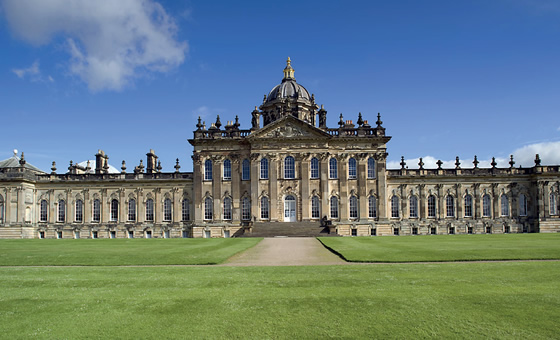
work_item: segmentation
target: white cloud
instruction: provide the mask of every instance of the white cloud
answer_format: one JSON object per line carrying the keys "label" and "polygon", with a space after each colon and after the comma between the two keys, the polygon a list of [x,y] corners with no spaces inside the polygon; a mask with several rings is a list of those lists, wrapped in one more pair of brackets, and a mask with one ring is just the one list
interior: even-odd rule
{"label": "white cloud", "polygon": [[176,39],[177,28],[174,21],[159,3],[152,0],[100,0],[92,1],[70,0],[2,0],[3,9],[11,28],[16,35],[35,45],[49,44],[54,36],[65,37],[67,50],[70,56],[69,71],[84,81],[92,91],[109,90],[120,90],[138,77],[147,72],[164,72],[183,63],[187,49],[187,43]]}
{"label": "white cloud", "polygon": [[18,78],[23,79],[28,76],[36,76],[40,74],[39,66],[39,62],[35,61],[31,66],[27,68],[17,69],[12,69],[12,71],[16,74]]}
{"label": "white cloud", "polygon": [[560,140],[555,142],[547,142],[530,144],[520,148],[516,149],[513,153],[516,163],[516,165],[521,165],[525,167],[530,167],[534,165],[535,154],[538,154],[542,165],[556,165],[560,164]]}

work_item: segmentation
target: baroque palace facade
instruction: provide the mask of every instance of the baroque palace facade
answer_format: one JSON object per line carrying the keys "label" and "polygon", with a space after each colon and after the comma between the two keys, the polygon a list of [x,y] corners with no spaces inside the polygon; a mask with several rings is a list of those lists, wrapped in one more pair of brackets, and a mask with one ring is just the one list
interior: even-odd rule
{"label": "baroque palace facade", "polygon": [[514,167],[513,158],[508,168],[498,168],[493,161],[490,168],[479,168],[475,155],[473,166],[463,167],[458,158],[453,169],[443,169],[439,161],[437,169],[425,169],[420,158],[419,169],[409,169],[403,160],[399,170],[386,169],[387,144],[392,137],[386,136],[379,113],[373,126],[359,114],[356,124],[340,116],[338,129],[326,126],[327,112],[304,87],[296,82],[289,58],[282,82],[273,88],[253,112],[251,129],[242,130],[237,118],[223,127],[219,117],[207,128],[200,118],[190,142],[193,146],[193,172],[181,172],[178,159],[173,172],[164,173],[154,151],[148,152],[145,167],[142,161],[130,172],[123,161],[121,171],[109,166],[107,155],[100,149],[94,161],[70,165],[64,174],[58,174],[55,163],[49,174],[27,163],[22,153],[0,162],[0,238],[106,238],[233,237],[251,233],[255,225],[265,228],[269,225],[307,223],[321,224],[331,232],[346,236],[387,235],[560,232],[559,204],[560,166],[543,166],[536,154],[535,165],[529,168]]}

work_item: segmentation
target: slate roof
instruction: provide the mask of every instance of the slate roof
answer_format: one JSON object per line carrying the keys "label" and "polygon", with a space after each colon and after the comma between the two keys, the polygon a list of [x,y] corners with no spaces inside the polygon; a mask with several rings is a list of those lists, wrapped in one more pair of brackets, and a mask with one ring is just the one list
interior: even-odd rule
{"label": "slate roof", "polygon": [[[0,161],[0,169],[16,168],[21,166],[20,163],[20,158],[16,155],[18,154],[14,154],[13,156],[7,159]],[[37,172],[41,173],[45,173],[45,172],[34,166],[26,162],[24,165],[24,168]]]}

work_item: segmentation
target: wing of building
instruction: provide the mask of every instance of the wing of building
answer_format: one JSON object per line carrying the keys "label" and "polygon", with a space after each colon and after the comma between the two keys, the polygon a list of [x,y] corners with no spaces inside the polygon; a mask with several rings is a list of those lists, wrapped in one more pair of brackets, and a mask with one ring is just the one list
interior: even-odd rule
{"label": "wing of building", "polygon": [[289,58],[282,81],[270,91],[252,113],[251,129],[241,129],[237,118],[223,126],[218,116],[208,128],[199,120],[190,143],[193,147],[193,172],[181,172],[178,159],[173,173],[164,173],[153,149],[146,154],[146,166],[142,162],[128,173],[124,160],[120,171],[108,164],[108,156],[100,149],[94,160],[70,165],[64,174],[59,174],[54,163],[49,174],[27,163],[22,153],[0,162],[0,238],[32,238],[215,237],[334,234],[348,236],[389,235],[560,232],[559,204],[560,166],[543,166],[537,154],[534,167],[516,168],[512,159],[508,168],[497,168],[495,162],[488,168],[479,168],[476,156],[472,166],[463,167],[458,158],[454,168],[425,169],[420,158],[419,169],[408,169],[403,160],[401,170],[386,169],[387,145],[391,138],[387,136],[379,114],[371,125],[360,113],[355,123],[340,116],[337,128],[326,127],[327,111],[316,104],[314,95],[296,81]]}

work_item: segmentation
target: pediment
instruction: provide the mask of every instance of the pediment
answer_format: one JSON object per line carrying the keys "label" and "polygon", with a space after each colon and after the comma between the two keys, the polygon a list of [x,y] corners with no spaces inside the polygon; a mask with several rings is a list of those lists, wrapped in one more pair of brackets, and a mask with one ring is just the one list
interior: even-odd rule
{"label": "pediment", "polygon": [[324,131],[315,127],[292,116],[288,116],[274,122],[259,130],[251,134],[249,138],[252,139],[314,139],[321,138],[319,139],[331,138],[331,135]]}

